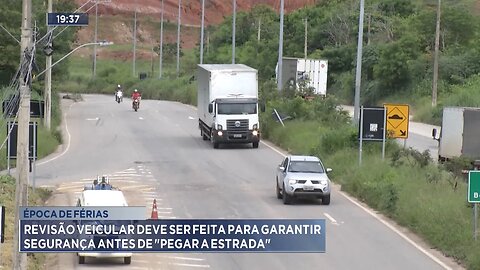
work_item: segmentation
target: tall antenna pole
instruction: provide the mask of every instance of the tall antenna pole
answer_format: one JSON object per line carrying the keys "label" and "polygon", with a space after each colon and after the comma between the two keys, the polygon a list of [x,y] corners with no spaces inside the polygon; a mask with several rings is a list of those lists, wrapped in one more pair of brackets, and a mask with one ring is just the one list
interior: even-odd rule
{"label": "tall antenna pole", "polygon": [[307,58],[307,47],[308,31],[308,18],[305,18],[305,28],[304,45],[304,57],[306,61]]}
{"label": "tall antenna pole", "polygon": [[281,0],[280,9],[280,20],[279,41],[279,47],[278,58],[277,79],[277,87],[279,91],[282,89],[282,73],[283,45],[283,34],[284,14],[284,0]]}
{"label": "tall antenna pole", "polygon": [[432,96],[432,107],[435,107],[437,104],[437,95],[438,79],[439,49],[440,31],[440,27],[441,5],[441,0],[438,0],[437,7],[436,31],[435,36],[435,43],[434,62],[433,75]]}
{"label": "tall antenna pole", "polygon": [[[94,39],[94,43],[97,43],[98,24],[98,0],[95,0],[95,24]],[[97,51],[97,44],[95,44],[93,48],[93,66],[92,77],[95,78],[96,76],[96,69]]]}
{"label": "tall antenna pole", "polygon": [[232,29],[232,64],[235,64],[235,46],[236,25],[236,0],[233,0],[233,12]]}
{"label": "tall antenna pole", "polygon": [[354,107],[354,124],[357,124],[359,119],[360,102],[361,80],[362,53],[363,51],[363,32],[364,10],[364,0],[360,0],[360,7],[359,26],[357,51],[356,70],[355,92]]}
{"label": "tall antenna pole", "polygon": [[202,0],[202,5],[201,22],[201,35],[200,40],[201,38],[200,45],[200,64],[203,64],[203,60],[204,42],[204,14],[205,4],[205,0]]}
{"label": "tall antenna pole", "polygon": [[178,3],[178,13],[177,32],[177,64],[176,71],[177,77],[179,77],[180,61],[180,36],[181,18],[181,0],[179,0]]}
{"label": "tall antenna pole", "polygon": [[161,13],[161,17],[160,34],[160,46],[159,51],[160,49],[159,56],[159,79],[163,78],[162,77],[162,73],[163,55],[163,30],[164,12],[164,0],[162,0],[161,3],[161,9],[162,9]]}
{"label": "tall antenna pole", "polygon": [[135,5],[134,25],[133,38],[133,77],[136,77],[136,42],[137,20],[137,9]]}

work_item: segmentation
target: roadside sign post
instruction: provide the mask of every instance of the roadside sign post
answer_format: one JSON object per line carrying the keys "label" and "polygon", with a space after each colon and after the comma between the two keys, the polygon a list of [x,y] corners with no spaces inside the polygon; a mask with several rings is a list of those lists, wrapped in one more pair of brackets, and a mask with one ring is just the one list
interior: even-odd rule
{"label": "roadside sign post", "polygon": [[360,113],[361,114],[360,121],[360,136],[359,153],[359,166],[361,165],[362,161],[362,153],[363,135],[363,115],[364,117],[363,110],[363,106],[361,106]]}
{"label": "roadside sign post", "polygon": [[385,132],[382,132],[383,136],[382,143],[382,160],[386,159],[385,158],[385,153],[386,137],[386,127],[387,111],[388,110],[384,109],[384,113],[383,130]]}
{"label": "roadside sign post", "polygon": [[366,108],[361,105],[360,110],[359,142],[359,166],[362,162],[363,141],[373,141],[382,142],[382,159],[384,159],[385,155],[386,136],[385,131],[386,133],[386,107],[372,107]]}
{"label": "roadside sign post", "polygon": [[5,218],[5,206],[0,206],[0,254],[2,254],[1,250],[2,244],[3,242],[4,244],[4,236]]}
{"label": "roadside sign post", "polygon": [[[32,177],[33,191],[35,191],[36,185],[36,178],[35,180],[36,173],[35,175],[36,169],[36,154],[37,156],[36,147],[37,147],[36,143],[36,139],[34,139],[33,142],[33,147],[32,152],[33,150],[33,155],[32,159],[33,159]],[[36,123],[33,127],[33,137],[36,138],[37,136],[37,127]]]}
{"label": "roadside sign post", "polygon": [[474,171],[469,171],[468,184],[468,202],[474,204],[473,211],[473,231],[474,239],[477,240],[477,226],[478,212],[477,205],[480,201],[480,169],[479,171],[477,166]]}

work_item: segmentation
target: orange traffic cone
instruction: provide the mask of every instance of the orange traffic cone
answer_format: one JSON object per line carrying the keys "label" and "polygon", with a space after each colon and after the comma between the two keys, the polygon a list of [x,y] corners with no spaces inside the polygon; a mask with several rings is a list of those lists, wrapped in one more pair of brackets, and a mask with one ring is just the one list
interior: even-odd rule
{"label": "orange traffic cone", "polygon": [[158,213],[157,208],[156,199],[154,199],[153,204],[151,216],[151,219],[158,219]]}

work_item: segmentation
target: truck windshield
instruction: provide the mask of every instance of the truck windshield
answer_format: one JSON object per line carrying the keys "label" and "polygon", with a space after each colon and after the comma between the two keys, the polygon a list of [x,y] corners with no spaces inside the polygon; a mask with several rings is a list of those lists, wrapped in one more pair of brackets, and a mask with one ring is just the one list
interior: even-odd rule
{"label": "truck windshield", "polygon": [[254,103],[218,103],[218,114],[256,114],[257,112],[256,104]]}

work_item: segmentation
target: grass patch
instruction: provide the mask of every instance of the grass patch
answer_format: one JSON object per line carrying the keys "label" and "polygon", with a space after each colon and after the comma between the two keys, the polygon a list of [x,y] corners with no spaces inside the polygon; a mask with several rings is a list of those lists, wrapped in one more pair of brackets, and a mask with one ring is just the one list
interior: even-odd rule
{"label": "grass patch", "polygon": [[[15,194],[15,180],[12,176],[2,175],[0,178],[0,205],[4,205],[6,209],[5,236],[5,243],[2,244],[2,252],[0,255],[0,266],[2,266],[6,269],[12,269],[13,240],[14,230],[14,224],[16,224],[14,220]],[[28,192],[29,200],[29,205],[44,205],[44,202],[51,196],[51,191],[43,188],[37,188],[34,192],[31,188]],[[46,258],[45,254],[39,253],[28,253],[28,269],[42,269]]]}

